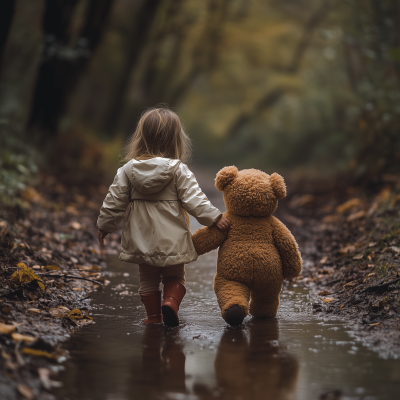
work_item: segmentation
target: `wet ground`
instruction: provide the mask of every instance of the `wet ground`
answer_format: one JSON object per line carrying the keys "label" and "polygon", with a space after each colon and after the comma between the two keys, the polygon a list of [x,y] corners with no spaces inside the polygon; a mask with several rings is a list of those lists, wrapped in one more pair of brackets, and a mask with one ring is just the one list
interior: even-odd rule
{"label": "wet ground", "polygon": [[168,329],[161,325],[144,326],[140,323],[146,316],[138,295],[138,272],[136,266],[120,262],[116,256],[108,258],[108,266],[110,285],[92,295],[96,324],[77,330],[65,344],[70,353],[65,369],[57,378],[63,382],[63,387],[54,392],[58,399],[82,400],[169,399],[271,399],[275,400],[286,399],[309,400],[313,399],[392,400],[397,398],[400,390],[400,361],[393,359],[385,360],[349,337],[340,321],[321,321],[312,316],[307,291],[294,285],[284,290],[281,296],[281,304],[277,319],[272,321],[247,319],[241,328],[231,328],[222,320],[212,287],[217,252],[212,252],[187,266],[187,294],[181,306],[181,327]]}

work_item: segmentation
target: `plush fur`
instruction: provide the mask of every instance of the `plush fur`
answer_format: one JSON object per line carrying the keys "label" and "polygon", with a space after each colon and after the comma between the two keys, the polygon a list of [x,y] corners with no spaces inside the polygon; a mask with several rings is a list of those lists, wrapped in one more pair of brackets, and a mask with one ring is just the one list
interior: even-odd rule
{"label": "plush fur", "polygon": [[193,241],[196,251],[200,255],[219,248],[217,271],[214,281],[214,288],[224,320],[228,309],[237,303],[246,315],[250,314],[255,317],[276,317],[283,280],[298,276],[302,267],[302,260],[296,241],[285,225],[272,215],[278,204],[278,200],[286,197],[286,188],[283,178],[278,174],[269,175],[259,170],[253,169],[238,171],[235,166],[223,168],[217,175],[215,182],[217,189],[223,192],[223,197],[227,211],[224,215],[231,221],[231,228],[226,236],[214,226],[210,228],[204,227],[196,231],[193,236]]}

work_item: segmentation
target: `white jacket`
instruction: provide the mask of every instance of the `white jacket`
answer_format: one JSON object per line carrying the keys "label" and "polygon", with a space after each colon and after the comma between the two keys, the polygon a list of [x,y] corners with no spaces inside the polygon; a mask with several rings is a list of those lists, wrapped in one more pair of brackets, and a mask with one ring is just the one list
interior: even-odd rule
{"label": "white jacket", "polygon": [[211,226],[220,216],[222,212],[213,206],[201,190],[194,175],[185,164],[178,160],[157,157],[140,161],[133,159],[119,169],[104,201],[97,222],[97,228],[108,233],[116,231],[122,220],[128,207],[129,212],[123,229],[120,258],[123,261],[139,264],[144,263],[161,267],[195,261],[198,256],[192,242],[190,229],[186,211],[204,225]]}

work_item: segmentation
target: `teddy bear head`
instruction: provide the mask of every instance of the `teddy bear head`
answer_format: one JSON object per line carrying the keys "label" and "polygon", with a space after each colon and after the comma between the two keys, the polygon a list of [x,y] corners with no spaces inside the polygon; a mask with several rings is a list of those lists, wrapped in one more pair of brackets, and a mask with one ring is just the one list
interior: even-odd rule
{"label": "teddy bear head", "polygon": [[244,216],[265,217],[273,214],[277,207],[278,201],[286,196],[286,187],[283,177],[276,173],[269,175],[257,169],[248,169],[239,171],[234,165],[221,169],[218,173],[215,180],[215,185],[218,190],[223,192],[224,202],[227,210],[236,215]]}

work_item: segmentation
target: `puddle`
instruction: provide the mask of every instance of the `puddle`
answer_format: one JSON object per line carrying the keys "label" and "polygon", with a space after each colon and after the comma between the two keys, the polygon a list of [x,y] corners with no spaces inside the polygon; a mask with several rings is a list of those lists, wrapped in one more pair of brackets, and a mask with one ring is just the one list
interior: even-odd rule
{"label": "puddle", "polygon": [[[400,360],[385,360],[350,338],[340,321],[322,322],[309,314],[307,307],[308,297],[306,291],[296,286],[282,292],[278,318],[273,321],[253,321],[247,317],[243,328],[231,328],[222,320],[212,287],[217,252],[200,257],[198,261],[187,266],[187,294],[181,306],[181,327],[168,329],[161,325],[141,325],[145,312],[138,295],[138,270],[136,266],[120,262],[116,256],[108,259],[109,270],[115,274],[109,278],[112,283],[102,290],[92,294],[96,324],[76,331],[64,345],[72,356],[63,364],[66,368],[58,377],[64,386],[54,392],[58,399],[84,400],[173,399],[223,399],[242,400],[246,399],[297,400],[325,399],[336,400],[392,400],[398,397],[400,389]],[[340,389],[342,396],[327,397],[322,395]],[[133,295],[120,295],[121,292],[131,292]]]}

